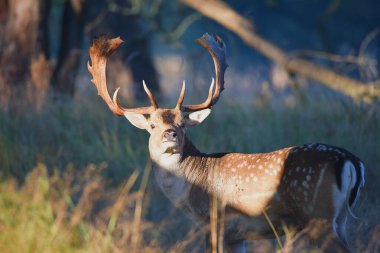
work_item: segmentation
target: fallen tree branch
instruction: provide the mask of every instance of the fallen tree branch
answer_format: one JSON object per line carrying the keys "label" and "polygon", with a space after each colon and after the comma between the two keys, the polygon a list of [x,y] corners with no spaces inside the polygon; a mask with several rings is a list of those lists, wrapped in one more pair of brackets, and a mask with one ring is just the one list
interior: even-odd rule
{"label": "fallen tree branch", "polygon": [[273,61],[285,68],[288,72],[299,74],[322,83],[331,88],[354,98],[366,99],[366,100],[375,98],[380,99],[380,89],[375,89],[375,83],[379,84],[380,80],[370,83],[364,83],[358,80],[353,79],[310,61],[291,56],[275,45],[258,35],[254,30],[253,22],[243,17],[222,1],[218,0],[179,0],[183,3],[191,7],[206,16],[212,19],[238,35],[245,43]]}

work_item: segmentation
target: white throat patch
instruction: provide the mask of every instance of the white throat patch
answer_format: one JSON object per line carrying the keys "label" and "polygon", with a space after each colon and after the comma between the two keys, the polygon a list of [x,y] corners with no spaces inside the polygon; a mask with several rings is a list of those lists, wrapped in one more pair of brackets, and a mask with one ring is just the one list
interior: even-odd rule
{"label": "white throat patch", "polygon": [[182,174],[179,170],[179,165],[181,157],[180,153],[172,153],[174,154],[169,153],[166,153],[158,155],[158,157],[151,157],[152,161],[158,165],[159,167],[163,169],[171,172],[174,174],[178,175]]}

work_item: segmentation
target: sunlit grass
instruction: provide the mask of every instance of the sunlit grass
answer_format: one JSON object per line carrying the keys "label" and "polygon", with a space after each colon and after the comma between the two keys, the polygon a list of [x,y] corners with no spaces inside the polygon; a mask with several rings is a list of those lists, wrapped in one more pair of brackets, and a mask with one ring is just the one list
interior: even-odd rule
{"label": "sunlit grass", "polygon": [[[141,245],[140,241],[134,242],[135,238],[139,238],[150,225],[144,220],[134,216],[135,203],[141,199],[142,194],[129,193],[137,178],[137,174],[133,174],[120,189],[104,191],[104,181],[99,173],[101,168],[91,165],[86,168],[87,172],[83,174],[70,170],[60,176],[57,172],[52,176],[48,176],[45,165],[39,164],[27,177],[25,183],[18,188],[14,179],[0,184],[0,252],[14,253],[25,252],[63,252],[97,252],[101,253],[114,252],[162,252],[159,248],[152,247],[149,243]],[[101,207],[95,207],[100,203],[104,203]]]}
{"label": "sunlit grass", "polygon": [[[1,213],[0,222],[1,229],[0,236],[0,251],[9,253],[28,252],[99,252],[96,247],[106,248],[108,242],[102,239],[100,232],[95,231],[82,220],[76,223],[71,223],[69,210],[70,200],[69,192],[65,192],[69,188],[63,189],[55,189],[53,183],[54,179],[48,179],[46,168],[40,164],[27,178],[25,184],[20,188],[17,187],[14,181],[3,182],[0,187],[1,192],[0,197]],[[96,245],[91,245],[94,241],[101,242]],[[110,250],[103,252],[112,252]]]}

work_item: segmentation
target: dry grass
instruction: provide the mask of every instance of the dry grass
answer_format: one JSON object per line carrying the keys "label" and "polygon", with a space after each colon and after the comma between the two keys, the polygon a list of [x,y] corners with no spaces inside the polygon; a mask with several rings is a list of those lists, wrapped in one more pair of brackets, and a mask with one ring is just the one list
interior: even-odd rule
{"label": "dry grass", "polygon": [[[145,244],[136,243],[136,239],[142,235],[147,228],[151,227],[149,223],[134,214],[139,208],[137,203],[142,199],[142,195],[138,193],[128,193],[136,182],[137,174],[133,174],[120,189],[105,191],[104,180],[100,173],[101,168],[93,165],[88,166],[84,175],[72,170],[62,175],[56,173],[49,177],[45,165],[39,164],[27,177],[25,183],[19,188],[14,180],[9,180],[1,184],[0,205],[1,209],[0,224],[0,252],[127,252],[162,252],[159,248]],[[99,203],[106,203],[99,208]]]}

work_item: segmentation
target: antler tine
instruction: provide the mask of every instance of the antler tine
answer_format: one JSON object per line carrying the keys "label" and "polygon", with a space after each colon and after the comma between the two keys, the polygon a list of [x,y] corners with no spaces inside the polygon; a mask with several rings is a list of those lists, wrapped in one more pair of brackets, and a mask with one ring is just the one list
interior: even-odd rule
{"label": "antler tine", "polygon": [[143,84],[144,90],[148,96],[151,103],[154,108],[157,109],[158,107],[158,106],[155,99],[154,98],[153,94],[151,92],[148,88],[145,82],[145,80],[143,80]]}
{"label": "antler tine", "polygon": [[176,109],[181,109],[182,104],[184,100],[186,88],[186,84],[184,79],[183,82],[182,87],[178,101],[176,105]]}
{"label": "antler tine", "polygon": [[224,89],[224,74],[226,69],[228,65],[226,63],[225,57],[226,51],[225,44],[219,36],[206,33],[200,38],[195,41],[208,50],[214,62],[215,70],[215,76],[216,80],[215,81],[216,85],[214,93],[212,94],[214,83],[214,78],[212,81],[209,91],[209,95],[206,100],[206,101],[200,104],[192,105],[186,105],[181,107],[181,111],[196,111],[212,107],[219,99],[221,93]]}
{"label": "antler tine", "polygon": [[88,61],[87,66],[89,71],[93,77],[92,82],[95,86],[97,88],[98,94],[106,103],[110,109],[113,113],[119,116],[123,115],[126,112],[133,112],[143,114],[150,114],[157,109],[157,105],[150,91],[147,88],[146,91],[153,106],[146,107],[132,108],[125,108],[121,107],[117,96],[119,89],[118,87],[113,95],[113,100],[110,96],[107,88],[106,75],[106,67],[107,61],[109,57],[123,42],[119,37],[111,39],[106,39],[105,36],[97,37],[93,42],[89,50],[92,66]]}

